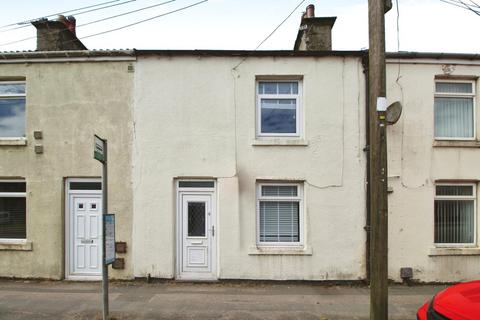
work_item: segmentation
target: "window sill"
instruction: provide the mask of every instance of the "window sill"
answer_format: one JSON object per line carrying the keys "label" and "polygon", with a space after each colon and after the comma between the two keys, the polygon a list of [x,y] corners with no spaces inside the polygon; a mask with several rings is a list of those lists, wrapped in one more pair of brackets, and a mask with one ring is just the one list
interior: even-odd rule
{"label": "window sill", "polygon": [[429,252],[429,256],[461,256],[476,255],[480,255],[480,248],[475,247],[469,248],[444,248],[438,247],[436,248],[430,248]]}
{"label": "window sill", "polygon": [[26,146],[27,144],[27,140],[24,138],[0,138],[0,146]]}
{"label": "window sill", "polygon": [[480,141],[474,140],[435,140],[433,143],[433,147],[443,147],[462,148],[480,148]]}
{"label": "window sill", "polygon": [[249,248],[248,253],[250,255],[304,255],[311,256],[313,253],[311,248],[297,247],[267,247],[255,246]]}
{"label": "window sill", "polygon": [[264,139],[256,139],[252,142],[252,146],[308,146],[308,140],[295,138],[266,138]]}
{"label": "window sill", "polygon": [[0,251],[32,251],[32,242],[30,241],[12,241],[12,242],[0,240]]}

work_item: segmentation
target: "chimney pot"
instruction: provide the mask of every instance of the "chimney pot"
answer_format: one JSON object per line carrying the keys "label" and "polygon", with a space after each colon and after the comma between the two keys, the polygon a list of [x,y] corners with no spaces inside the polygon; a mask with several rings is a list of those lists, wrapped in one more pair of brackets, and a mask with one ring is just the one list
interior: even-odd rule
{"label": "chimney pot", "polygon": [[44,51],[83,50],[87,50],[83,43],[77,38],[75,33],[76,22],[75,18],[71,16],[67,17],[60,15],[54,20],[40,19],[31,23],[37,28],[37,51]]}
{"label": "chimney pot", "polygon": [[67,20],[65,16],[63,15],[58,15],[56,20],[61,22],[63,23],[67,23]]}
{"label": "chimney pot", "polygon": [[75,36],[76,34],[76,20],[73,16],[69,16],[67,18],[68,24],[68,28]]}
{"label": "chimney pot", "polygon": [[306,17],[302,18],[300,26],[295,43],[294,48],[295,51],[328,51],[332,50],[332,29],[336,19],[336,17],[315,17],[313,5],[307,7]]}
{"label": "chimney pot", "polygon": [[306,11],[306,18],[314,18],[315,16],[315,8],[313,4],[311,4],[307,6]]}

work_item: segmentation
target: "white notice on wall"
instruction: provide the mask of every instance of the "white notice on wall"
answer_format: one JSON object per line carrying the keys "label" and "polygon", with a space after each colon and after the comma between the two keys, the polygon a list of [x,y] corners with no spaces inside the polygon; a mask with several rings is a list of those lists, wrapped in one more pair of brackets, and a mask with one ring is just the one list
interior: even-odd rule
{"label": "white notice on wall", "polygon": [[104,216],[105,232],[105,263],[106,265],[111,264],[115,261],[115,215],[113,214],[105,214]]}

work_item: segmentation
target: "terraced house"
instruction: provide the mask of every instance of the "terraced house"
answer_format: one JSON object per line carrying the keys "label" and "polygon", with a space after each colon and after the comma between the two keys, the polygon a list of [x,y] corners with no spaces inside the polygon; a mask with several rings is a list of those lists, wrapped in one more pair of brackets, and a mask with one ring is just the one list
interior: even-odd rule
{"label": "terraced house", "polygon": [[[302,19],[293,51],[154,50],[86,50],[71,33],[66,43],[55,36],[69,31],[69,20],[38,22],[40,51],[4,53],[0,54],[0,276],[88,280],[100,279],[101,194],[100,167],[92,158],[94,133],[109,140],[109,209],[116,214],[117,240],[127,245],[119,255],[112,278],[152,277],[197,280],[237,279],[310,280],[363,280],[367,278],[369,215],[367,203],[368,129],[366,91],[366,53],[362,51],[331,51],[331,32],[335,18],[315,18],[311,12]],[[398,123],[389,128],[390,241],[389,248],[390,279],[401,281],[400,268],[411,268],[415,281],[451,281],[478,278],[479,256],[477,206],[478,161],[477,100],[479,57],[474,55],[415,53],[398,53],[388,55],[388,101],[402,101],[404,111]]]}
{"label": "terraced house", "polygon": [[[82,279],[97,278],[101,271],[101,237],[101,166],[92,159],[92,139],[94,132],[107,137],[111,142],[110,151],[110,170],[111,210],[115,211],[118,222],[116,231],[118,240],[131,243],[132,215],[131,153],[133,142],[132,100],[133,75],[128,68],[135,59],[133,52],[117,51],[100,52],[81,50],[83,46],[75,46],[69,41],[65,47],[58,47],[58,42],[46,40],[55,39],[55,30],[67,31],[63,22],[51,21],[38,26],[39,47],[49,51],[2,53],[0,67],[0,276],[7,277],[68,279]],[[129,277],[132,272],[131,252],[125,254],[125,269],[113,274],[114,277]],[[54,35],[44,36],[45,30],[52,30]]]}

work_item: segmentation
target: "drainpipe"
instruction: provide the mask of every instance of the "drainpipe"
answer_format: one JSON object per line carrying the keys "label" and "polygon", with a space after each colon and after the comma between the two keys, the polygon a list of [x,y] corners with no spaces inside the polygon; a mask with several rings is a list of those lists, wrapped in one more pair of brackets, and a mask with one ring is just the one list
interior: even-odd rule
{"label": "drainpipe", "polygon": [[369,72],[368,68],[369,62],[369,54],[367,49],[362,58],[362,62],[363,70],[365,77],[365,123],[366,144],[363,150],[367,154],[366,175],[366,223],[364,229],[366,232],[366,249],[365,253],[366,265],[366,279],[367,283],[370,283],[370,242],[371,228],[370,223],[371,219],[370,202],[370,194],[371,190],[370,181],[370,139],[369,132],[370,128],[369,109],[370,104],[369,99]]}

